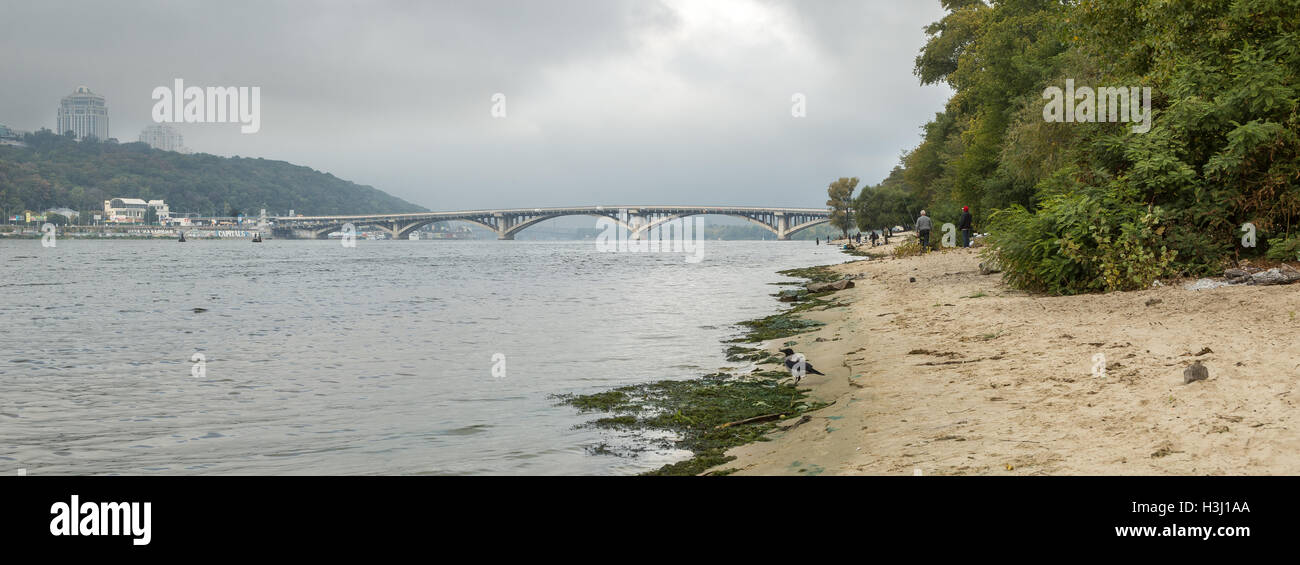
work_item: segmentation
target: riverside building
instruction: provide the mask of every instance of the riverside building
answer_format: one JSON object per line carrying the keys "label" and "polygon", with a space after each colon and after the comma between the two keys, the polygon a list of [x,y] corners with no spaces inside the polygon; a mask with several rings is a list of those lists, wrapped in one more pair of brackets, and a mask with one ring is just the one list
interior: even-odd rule
{"label": "riverside building", "polygon": [[162,223],[167,222],[170,218],[169,208],[163,200],[145,200],[137,198],[114,198],[104,201],[103,215],[106,221],[112,223],[140,223],[144,221],[148,209],[154,209],[157,216],[157,222]]}

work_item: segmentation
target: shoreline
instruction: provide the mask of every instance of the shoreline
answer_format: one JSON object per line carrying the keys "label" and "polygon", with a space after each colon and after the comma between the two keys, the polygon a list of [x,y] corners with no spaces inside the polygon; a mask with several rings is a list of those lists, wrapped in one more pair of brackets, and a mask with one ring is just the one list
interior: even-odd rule
{"label": "shoreline", "polygon": [[[998,274],[981,275],[977,249],[950,249],[921,256],[876,258],[826,267],[839,275],[857,277],[856,286],[827,296],[836,307],[805,310],[798,317],[824,324],[792,336],[765,341],[760,348],[770,353],[790,342],[827,376],[808,376],[799,384],[809,400],[828,406],[807,412],[798,426],[776,426],[760,439],[727,449],[728,461],[707,469],[704,474],[802,475],[1267,475],[1300,473],[1300,434],[1295,430],[1296,371],[1300,366],[1300,344],[1292,338],[1300,328],[1300,286],[1233,286],[1193,291],[1178,283],[1141,291],[1069,296],[1034,295],[1006,287]],[[1198,359],[1209,369],[1209,379],[1184,385],[1183,370]]]}
{"label": "shoreline", "polygon": [[763,350],[762,343],[803,333],[821,324],[803,319],[801,313],[838,306],[826,298],[831,292],[809,293],[804,288],[805,283],[838,279],[842,277],[824,265],[782,270],[777,273],[797,280],[771,283],[777,291],[770,295],[774,301],[791,291],[800,297],[791,306],[768,316],[734,323],[743,330],[740,336],[720,342],[728,361],[745,363],[739,367],[727,366],[702,376],[679,380],[663,380],[621,386],[589,394],[559,394],[552,397],[591,419],[580,427],[602,429],[615,433],[631,433],[638,437],[634,442],[667,450],[681,450],[693,453],[688,458],[637,474],[644,475],[726,475],[727,469],[712,469],[731,460],[726,450],[757,441],[766,441],[765,434],[789,422],[808,418],[807,414],[826,405],[810,397],[804,389],[792,386],[788,373],[780,364],[782,356]]}

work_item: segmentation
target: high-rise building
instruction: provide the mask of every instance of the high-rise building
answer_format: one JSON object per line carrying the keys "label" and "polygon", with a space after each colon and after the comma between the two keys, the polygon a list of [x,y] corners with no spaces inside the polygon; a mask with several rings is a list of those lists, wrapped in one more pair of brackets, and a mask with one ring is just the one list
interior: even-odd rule
{"label": "high-rise building", "polygon": [[109,122],[108,111],[104,97],[94,93],[88,88],[80,85],[73,93],[63,98],[58,111],[57,122],[58,128],[56,133],[62,134],[68,131],[73,131],[79,141],[93,135],[101,140],[109,140]]}
{"label": "high-rise building", "polygon": [[184,146],[183,137],[178,131],[170,126],[163,124],[157,124],[146,127],[139,136],[139,141],[146,143],[155,149],[185,153],[189,153],[188,149]]}

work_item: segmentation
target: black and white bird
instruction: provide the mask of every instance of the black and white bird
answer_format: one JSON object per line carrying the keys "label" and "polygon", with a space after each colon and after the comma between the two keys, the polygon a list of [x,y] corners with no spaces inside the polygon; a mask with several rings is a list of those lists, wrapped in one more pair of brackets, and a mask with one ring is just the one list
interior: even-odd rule
{"label": "black and white bird", "polygon": [[784,348],[779,351],[785,355],[784,364],[794,377],[796,385],[805,374],[825,375],[814,368],[806,359],[804,355],[800,353],[795,353],[791,348]]}

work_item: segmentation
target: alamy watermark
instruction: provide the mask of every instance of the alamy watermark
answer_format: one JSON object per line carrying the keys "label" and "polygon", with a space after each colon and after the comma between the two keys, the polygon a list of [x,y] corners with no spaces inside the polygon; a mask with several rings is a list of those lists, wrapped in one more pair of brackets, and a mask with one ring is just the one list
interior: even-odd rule
{"label": "alamy watermark", "polygon": [[133,545],[140,546],[149,544],[151,540],[151,502],[80,502],[78,494],[71,494],[69,502],[57,502],[50,506],[51,521],[49,527],[50,534],[54,536],[124,536],[132,538]]}
{"label": "alamy watermark", "polygon": [[491,357],[492,364],[491,371],[492,378],[501,379],[506,377],[506,358],[504,353],[496,352]]}
{"label": "alamy watermark", "polygon": [[504,93],[498,93],[493,94],[491,98],[493,103],[491,107],[490,114],[492,118],[503,118],[507,117],[506,97]]}
{"label": "alamy watermark", "polygon": [[1094,88],[1086,86],[1076,88],[1074,79],[1067,79],[1065,89],[1054,86],[1047,87],[1042,94],[1043,99],[1049,100],[1043,107],[1043,117],[1046,122],[1072,122],[1077,123],[1118,122],[1135,123],[1131,128],[1134,133],[1147,133],[1151,127],[1151,87],[1102,87]]}
{"label": "alamy watermark", "polygon": [[51,223],[44,223],[41,228],[42,235],[41,238],[41,244],[43,248],[52,248],[57,246],[57,231],[55,226]]}
{"label": "alamy watermark", "polygon": [[206,356],[200,352],[196,352],[190,357],[191,367],[191,375],[193,378],[202,379],[206,378]]}
{"label": "alamy watermark", "polygon": [[1092,362],[1091,372],[1094,378],[1105,378],[1107,369],[1105,353],[1099,353],[1092,355]]}
{"label": "alamy watermark", "polygon": [[792,105],[791,108],[791,116],[797,118],[803,118],[807,116],[806,97],[803,93],[794,93],[791,98]]}
{"label": "alamy watermark", "polygon": [[618,211],[618,219],[602,216],[596,223],[603,231],[595,238],[598,252],[686,253],[686,263],[698,263],[703,259],[704,225],[702,217],[686,218],[679,217],[647,222],[642,216],[632,216],[624,209]]}
{"label": "alamy watermark", "polygon": [[356,248],[357,230],[355,225],[349,222],[344,224],[341,228],[341,245],[345,248]]}
{"label": "alamy watermark", "polygon": [[157,101],[152,109],[152,118],[157,123],[239,123],[241,132],[246,134],[259,132],[260,128],[260,87],[185,87],[183,79],[176,78],[172,89],[165,86],[155,87],[151,98]]}

